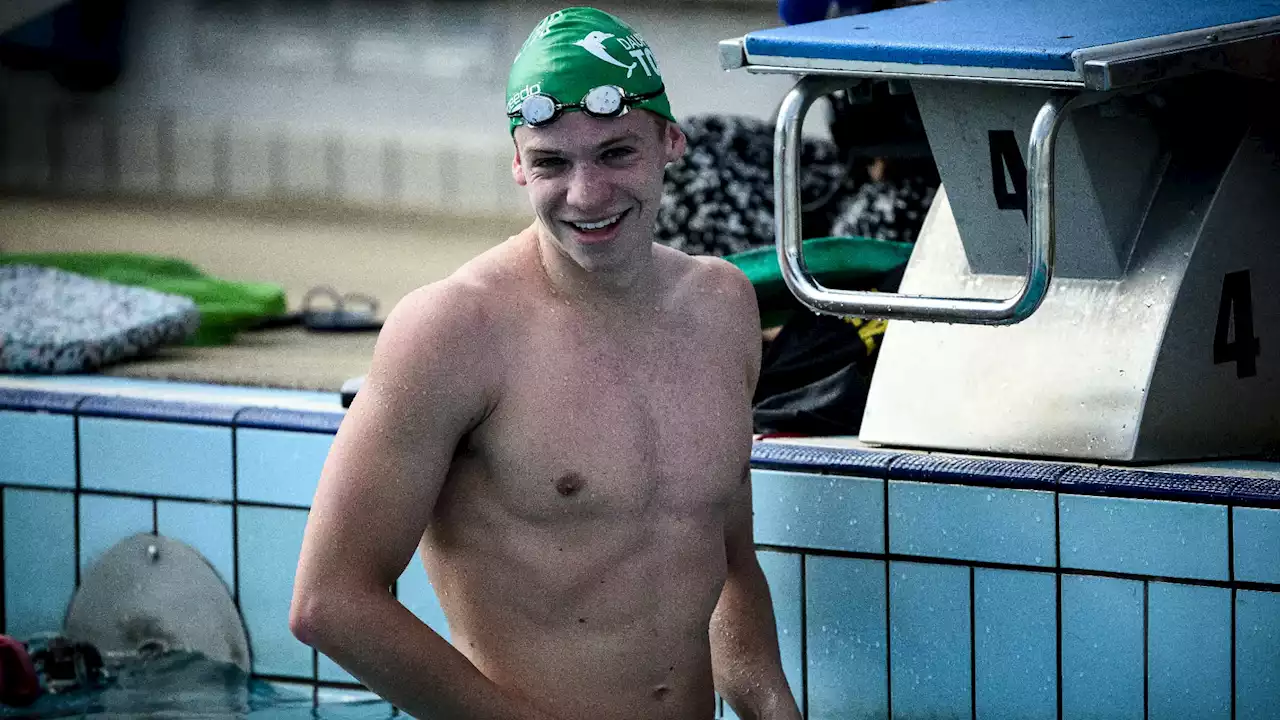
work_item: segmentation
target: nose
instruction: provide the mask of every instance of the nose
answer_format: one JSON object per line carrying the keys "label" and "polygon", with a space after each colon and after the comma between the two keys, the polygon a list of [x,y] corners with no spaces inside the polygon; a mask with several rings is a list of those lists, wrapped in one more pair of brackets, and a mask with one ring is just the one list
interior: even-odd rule
{"label": "nose", "polygon": [[593,163],[579,163],[575,167],[569,180],[566,198],[566,203],[574,209],[585,212],[607,208],[610,203],[611,190],[607,174]]}

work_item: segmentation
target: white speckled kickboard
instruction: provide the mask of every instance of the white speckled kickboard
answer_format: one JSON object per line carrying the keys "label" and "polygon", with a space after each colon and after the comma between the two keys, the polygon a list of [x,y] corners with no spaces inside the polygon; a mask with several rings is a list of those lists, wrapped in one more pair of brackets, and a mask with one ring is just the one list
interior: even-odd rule
{"label": "white speckled kickboard", "polygon": [[195,332],[201,315],[192,299],[143,288],[124,286],[55,269],[28,265],[0,265],[0,372],[17,373],[58,374],[94,371],[106,365],[142,355],[164,345],[181,343]]}

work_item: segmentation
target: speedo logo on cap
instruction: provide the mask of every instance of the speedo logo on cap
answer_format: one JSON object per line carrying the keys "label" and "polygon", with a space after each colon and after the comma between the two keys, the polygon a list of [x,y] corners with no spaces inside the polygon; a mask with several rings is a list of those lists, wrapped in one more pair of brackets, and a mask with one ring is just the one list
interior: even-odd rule
{"label": "speedo logo on cap", "polygon": [[[648,78],[659,74],[657,63],[647,45],[639,35],[634,34],[624,38],[618,38],[613,34],[598,30],[588,33],[583,39],[572,43],[582,48],[599,60],[626,70],[629,79],[638,65]],[[618,61],[606,48],[604,43],[609,40],[614,40],[636,61],[629,64]]]}
{"label": "speedo logo on cap", "polygon": [[528,85],[513,95],[507,102],[507,112],[510,113],[515,111],[525,99],[541,92],[540,82],[534,84]]}

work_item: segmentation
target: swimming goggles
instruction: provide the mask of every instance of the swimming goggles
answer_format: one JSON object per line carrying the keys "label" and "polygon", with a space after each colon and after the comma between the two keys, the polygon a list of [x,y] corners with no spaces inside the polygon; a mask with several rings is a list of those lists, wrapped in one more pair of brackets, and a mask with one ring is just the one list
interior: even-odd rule
{"label": "swimming goggles", "polygon": [[528,126],[536,128],[551,124],[566,110],[579,109],[592,117],[601,118],[617,117],[626,113],[631,105],[660,96],[665,92],[665,85],[660,85],[656,90],[638,94],[628,94],[620,87],[613,85],[602,85],[589,90],[578,103],[562,103],[550,95],[539,93],[531,95],[524,99],[517,110],[511,111],[506,115],[510,118],[520,117]]}

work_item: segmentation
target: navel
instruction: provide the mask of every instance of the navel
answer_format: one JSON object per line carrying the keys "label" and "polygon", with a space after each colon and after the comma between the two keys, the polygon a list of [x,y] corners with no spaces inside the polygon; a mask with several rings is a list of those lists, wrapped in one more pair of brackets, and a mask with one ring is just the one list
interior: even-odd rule
{"label": "navel", "polygon": [[564,497],[568,497],[577,493],[581,488],[584,483],[583,477],[576,473],[570,472],[560,477],[555,486],[558,493]]}
{"label": "navel", "polygon": [[653,699],[660,701],[665,699],[669,695],[671,690],[666,684],[662,684],[655,687],[652,692]]}

